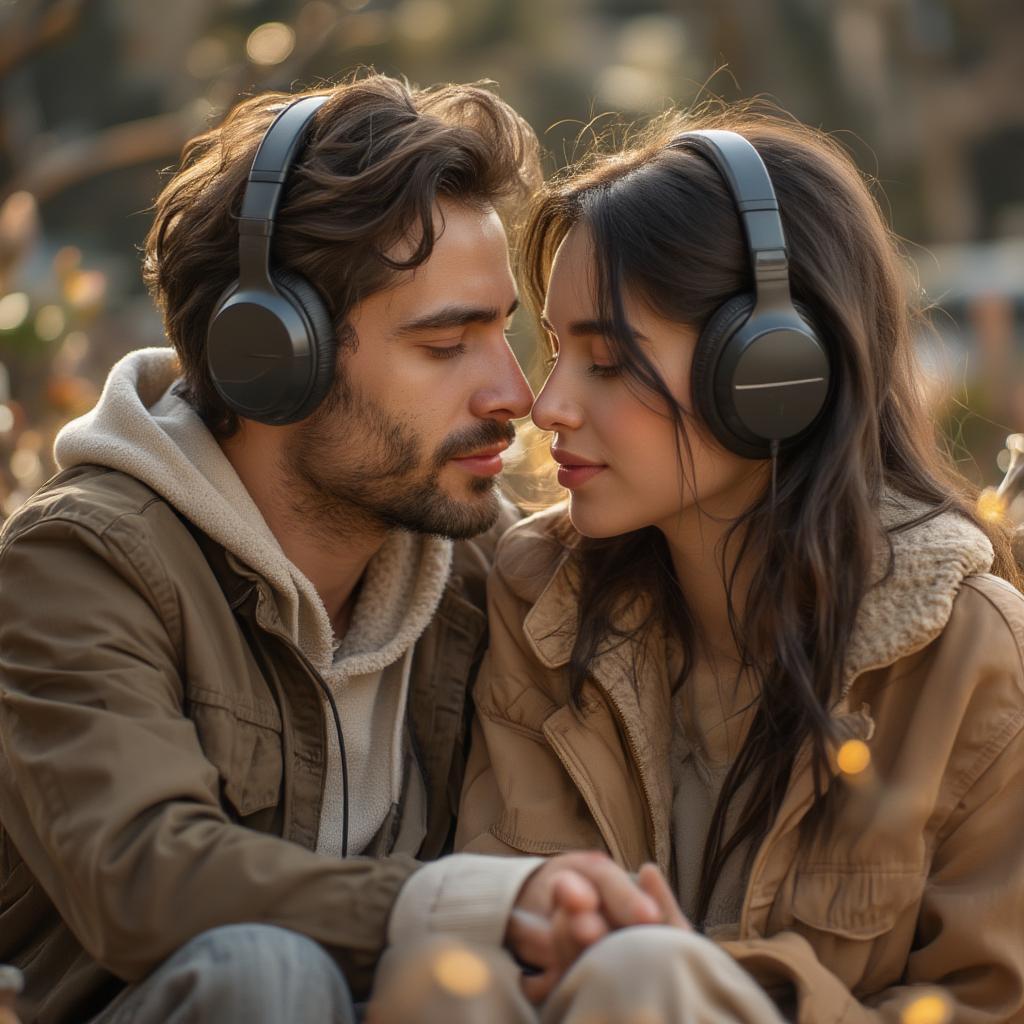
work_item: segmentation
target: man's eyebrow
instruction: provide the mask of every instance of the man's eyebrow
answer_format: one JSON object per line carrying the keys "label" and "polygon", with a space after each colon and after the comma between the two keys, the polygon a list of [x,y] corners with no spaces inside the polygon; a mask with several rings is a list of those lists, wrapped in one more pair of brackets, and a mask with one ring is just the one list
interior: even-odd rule
{"label": "man's eyebrow", "polygon": [[[572,321],[568,326],[568,335],[576,337],[589,337],[593,336],[608,337],[614,335],[613,327],[610,322],[593,319]],[[541,327],[553,334],[557,333],[547,317],[543,314],[540,318]],[[639,341],[647,341],[646,336],[630,327],[633,338]]]}
{"label": "man's eyebrow", "polygon": [[[465,305],[449,305],[420,317],[404,322],[397,327],[395,332],[397,336],[406,336],[431,331],[463,327],[475,323],[492,323],[500,318],[501,314],[496,307],[480,307]],[[512,316],[519,307],[519,299],[515,298],[505,315],[504,320]]]}

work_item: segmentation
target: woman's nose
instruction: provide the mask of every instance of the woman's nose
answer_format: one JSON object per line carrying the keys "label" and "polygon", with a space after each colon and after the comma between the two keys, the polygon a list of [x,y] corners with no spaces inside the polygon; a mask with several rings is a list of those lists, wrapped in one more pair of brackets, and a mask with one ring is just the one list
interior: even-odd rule
{"label": "woman's nose", "polygon": [[546,431],[554,432],[577,429],[583,424],[583,410],[579,402],[569,391],[565,384],[563,376],[559,374],[556,367],[547,378],[532,407],[531,416],[537,427]]}

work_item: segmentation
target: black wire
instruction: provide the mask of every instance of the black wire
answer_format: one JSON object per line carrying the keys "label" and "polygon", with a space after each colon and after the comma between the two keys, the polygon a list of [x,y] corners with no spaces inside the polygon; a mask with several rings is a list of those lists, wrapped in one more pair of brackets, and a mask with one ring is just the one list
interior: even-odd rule
{"label": "black wire", "polygon": [[772,439],[770,443],[770,455],[772,462],[772,471],[771,494],[772,504],[773,510],[776,500],[777,465],[780,443],[778,439]]}
{"label": "black wire", "polygon": [[342,813],[342,858],[348,857],[349,810],[349,784],[346,752],[343,733],[335,699],[328,686],[320,676],[318,672],[314,672],[314,678],[326,696],[331,709],[338,738],[341,767],[343,808]]}
{"label": "black wire", "polygon": [[[349,824],[349,787],[347,761],[344,738],[336,703],[333,694],[316,669],[299,650],[299,655],[317,684],[326,696],[331,709],[339,744],[339,751],[341,766],[343,807],[342,812],[342,858],[347,857]],[[270,679],[267,665],[263,661],[262,650],[251,631],[251,625],[243,618],[241,620],[244,631],[248,637],[250,649],[260,662],[265,676]],[[286,642],[291,648],[291,641]],[[285,638],[279,636],[280,641]]]}

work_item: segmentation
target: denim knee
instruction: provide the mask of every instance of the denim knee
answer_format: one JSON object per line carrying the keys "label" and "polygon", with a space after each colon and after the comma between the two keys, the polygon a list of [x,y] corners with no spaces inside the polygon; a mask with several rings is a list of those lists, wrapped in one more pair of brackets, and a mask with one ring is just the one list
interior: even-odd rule
{"label": "denim knee", "polygon": [[241,989],[271,1006],[289,997],[314,998],[332,1006],[341,999],[351,1005],[347,986],[339,967],[317,942],[296,932],[273,925],[254,923],[241,923],[215,928],[199,935],[178,952],[201,956],[203,972],[207,974],[204,989],[219,985],[231,992]]}
{"label": "denim knee", "polygon": [[151,1024],[185,1024],[280,1024],[284,1021],[315,1021],[327,1024],[353,1024],[355,1019],[351,996],[341,970],[318,943],[290,930],[267,924],[243,923],[212,928],[186,943],[148,977],[127,990],[98,1021],[104,1024]]}

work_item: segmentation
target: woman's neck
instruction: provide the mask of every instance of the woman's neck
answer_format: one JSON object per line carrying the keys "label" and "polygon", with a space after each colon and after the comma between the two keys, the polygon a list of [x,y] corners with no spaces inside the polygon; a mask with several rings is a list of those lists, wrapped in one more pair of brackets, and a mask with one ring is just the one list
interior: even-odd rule
{"label": "woman's neck", "polygon": [[690,506],[661,528],[669,549],[678,584],[685,598],[689,614],[696,628],[699,659],[738,665],[741,659],[730,619],[730,603],[734,615],[741,621],[750,585],[754,560],[750,555],[737,568],[736,555],[743,541],[742,528],[730,538],[723,563],[723,544],[735,517],[709,513]]}

